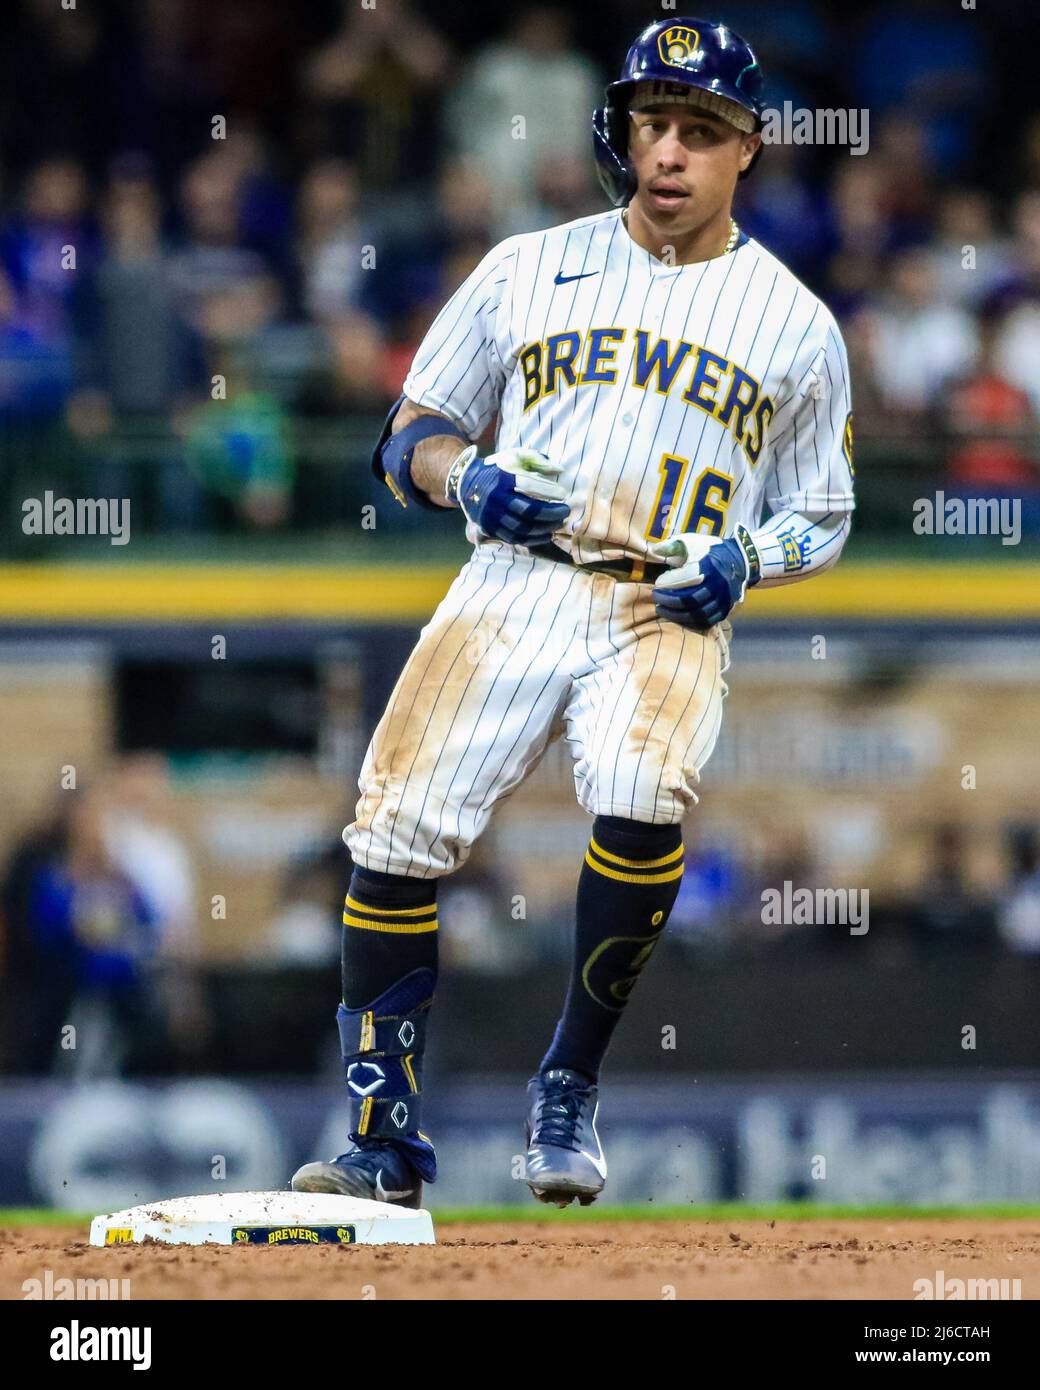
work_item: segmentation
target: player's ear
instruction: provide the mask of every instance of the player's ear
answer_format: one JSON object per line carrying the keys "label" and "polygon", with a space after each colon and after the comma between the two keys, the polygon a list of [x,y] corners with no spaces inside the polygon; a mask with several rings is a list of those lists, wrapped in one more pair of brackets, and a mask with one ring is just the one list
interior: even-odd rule
{"label": "player's ear", "polygon": [[739,167],[741,174],[747,170],[762,144],[762,132],[755,132],[743,137]]}

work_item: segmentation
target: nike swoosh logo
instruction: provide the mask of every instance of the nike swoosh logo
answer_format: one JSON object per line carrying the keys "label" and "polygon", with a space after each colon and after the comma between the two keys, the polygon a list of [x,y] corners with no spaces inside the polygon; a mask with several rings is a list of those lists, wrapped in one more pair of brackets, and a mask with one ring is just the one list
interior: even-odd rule
{"label": "nike swoosh logo", "polygon": [[557,272],[554,282],[556,285],[560,285],[599,274],[599,270],[592,272],[588,272],[575,275],[564,275],[560,272]]}
{"label": "nike swoosh logo", "polygon": [[382,1185],[382,1170],[378,1170],[376,1177],[375,1186],[376,1199],[385,1202],[390,1202],[396,1199],[401,1199],[412,1195],[415,1189],[408,1189],[397,1191],[393,1190],[389,1191],[385,1190]]}

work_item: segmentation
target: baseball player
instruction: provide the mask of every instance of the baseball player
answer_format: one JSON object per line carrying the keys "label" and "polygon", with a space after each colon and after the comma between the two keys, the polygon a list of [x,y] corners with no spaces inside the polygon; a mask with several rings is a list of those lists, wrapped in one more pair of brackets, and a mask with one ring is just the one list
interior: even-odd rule
{"label": "baseball player", "polygon": [[[810,579],[836,563],[849,530],[853,481],[849,373],[843,341],[828,308],[731,219],[734,190],[761,154],[764,80],[750,45],[724,26],[689,18],[654,23],[637,38],[593,123],[597,171],[613,210],[498,244],[445,305],[421,345],[374,453],[374,469],[404,507],[461,510],[474,550],[412,651],[364,759],[356,818],[343,834],[355,864],[345,903],[339,1028],[350,1107],[349,1148],[334,1160],[307,1164],[293,1176],[295,1190],[335,1192],[414,1206],[436,1174],[435,1147],[421,1125],[422,1058],[437,976],[437,880],[461,867],[496,807],[530,774],[551,741],[561,736],[572,754],[577,799],[594,820],[578,883],[574,964],[558,1028],[528,1088],[526,1180],[536,1197],[562,1205],[595,1200],[607,1172],[595,1125],[599,1067],[632,988],[666,926],[683,871],[681,823],[718,736],[728,662],[729,615],[753,587]],[[495,451],[482,458],[473,442],[497,413]]]}

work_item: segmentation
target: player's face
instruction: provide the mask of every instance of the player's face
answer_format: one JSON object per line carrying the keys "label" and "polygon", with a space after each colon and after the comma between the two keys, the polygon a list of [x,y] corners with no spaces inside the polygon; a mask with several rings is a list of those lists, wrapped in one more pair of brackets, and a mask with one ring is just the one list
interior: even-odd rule
{"label": "player's face", "polygon": [[673,235],[691,231],[729,207],[739,174],[747,168],[762,139],[758,134],[745,135],[729,123],[709,113],[667,103],[630,115],[629,156],[639,179],[635,198],[648,222]]}

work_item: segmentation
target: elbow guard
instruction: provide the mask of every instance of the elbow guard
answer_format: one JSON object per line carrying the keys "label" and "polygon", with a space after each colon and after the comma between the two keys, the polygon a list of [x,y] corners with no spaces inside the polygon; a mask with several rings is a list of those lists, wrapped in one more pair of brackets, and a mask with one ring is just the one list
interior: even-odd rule
{"label": "elbow guard", "polygon": [[372,457],[372,468],[376,477],[385,482],[399,503],[406,508],[410,500],[421,506],[439,510],[426,494],[416,487],[411,475],[412,456],[417,445],[427,438],[437,435],[457,436],[464,447],[471,442],[463,431],[451,422],[440,416],[420,416],[395,434],[392,429],[394,420],[406,398],[403,394],[390,410]]}

